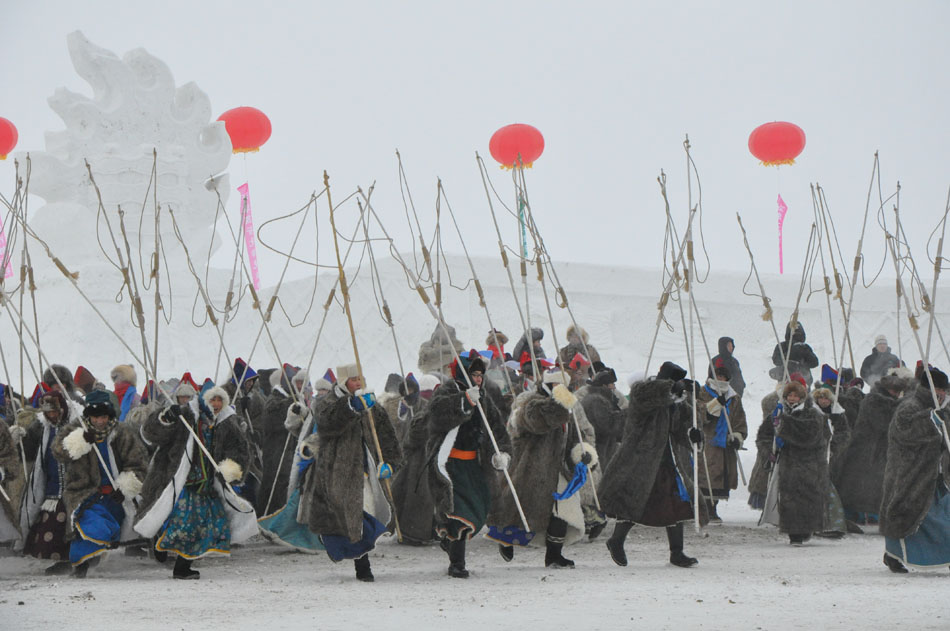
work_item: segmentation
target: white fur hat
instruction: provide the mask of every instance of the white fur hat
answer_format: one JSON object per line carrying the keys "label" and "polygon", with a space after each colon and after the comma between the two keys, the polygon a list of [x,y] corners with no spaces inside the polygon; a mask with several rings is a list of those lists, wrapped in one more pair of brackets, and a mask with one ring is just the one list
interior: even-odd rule
{"label": "white fur hat", "polygon": [[333,385],[326,379],[321,378],[316,380],[313,384],[313,389],[317,392],[324,391],[328,391],[332,389]]}
{"label": "white fur hat", "polygon": [[204,400],[209,406],[211,400],[216,397],[220,397],[223,401],[223,405],[226,406],[230,404],[230,398],[227,392],[221,386],[214,386],[206,391],[203,395]]}
{"label": "white fur hat", "polygon": [[337,382],[340,384],[345,384],[348,379],[355,377],[359,377],[359,373],[356,363],[351,364],[346,364],[337,367],[336,372]]}
{"label": "white fur hat", "polygon": [[181,382],[174,390],[174,397],[180,397],[185,396],[189,397],[194,397],[197,393],[193,387],[189,383],[185,382]]}
{"label": "white fur hat", "polygon": [[561,370],[555,369],[544,372],[543,377],[543,383],[548,384],[562,384],[566,382],[570,382],[569,378],[566,379]]}
{"label": "white fur hat", "polygon": [[306,369],[302,369],[293,375],[292,382],[295,383],[302,384],[306,384],[309,380],[309,374]]}
{"label": "white fur hat", "polygon": [[115,366],[110,373],[110,377],[114,383],[125,382],[135,386],[137,380],[135,371],[133,366],[128,364]]}
{"label": "white fur hat", "polygon": [[432,391],[442,383],[437,376],[430,374],[426,374],[421,376],[418,380],[420,392],[425,392]]}

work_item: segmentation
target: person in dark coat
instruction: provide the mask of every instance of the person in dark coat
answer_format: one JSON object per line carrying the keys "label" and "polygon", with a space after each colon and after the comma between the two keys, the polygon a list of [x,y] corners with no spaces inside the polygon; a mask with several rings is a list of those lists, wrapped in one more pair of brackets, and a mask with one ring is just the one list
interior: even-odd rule
{"label": "person in dark coat", "polygon": [[240,358],[236,358],[232,370],[231,378],[222,386],[231,399],[231,404],[238,418],[238,424],[246,435],[251,451],[251,458],[241,493],[242,497],[253,503],[257,502],[260,495],[263,477],[263,451],[261,445],[261,437],[255,429],[261,426],[261,418],[264,412],[265,400],[259,388],[260,379],[256,371]]}
{"label": "person in dark coat", "polygon": [[[621,444],[606,468],[599,490],[601,507],[607,516],[617,518],[614,531],[606,544],[611,557],[617,565],[626,566],[628,561],[622,545],[634,523],[656,527],[665,527],[670,549],[670,563],[680,567],[691,567],[699,562],[683,553],[683,523],[694,518],[694,513],[693,480],[690,459],[693,454],[693,444],[703,444],[703,432],[692,426],[692,410],[686,402],[687,390],[696,386],[686,378],[687,372],[672,362],[664,362],[655,379],[633,383]],[[699,508],[701,525],[708,522],[708,513],[701,502]]]}
{"label": "person in dark coat", "polygon": [[533,536],[545,535],[545,566],[554,569],[574,568],[574,562],[562,556],[563,546],[570,540],[582,536],[586,529],[580,491],[587,478],[587,467],[596,465],[596,448],[578,437],[571,413],[577,399],[562,382],[563,377],[558,370],[543,374],[540,383],[519,395],[514,401],[509,427],[512,445],[511,478],[531,532],[526,533],[509,486],[504,486],[488,517],[489,529],[488,537],[499,543],[502,557],[509,562],[514,556],[514,545],[526,546]]}
{"label": "person in dark coat", "polygon": [[[732,337],[721,337],[718,341],[718,346],[719,352],[712,360],[712,365],[715,366],[721,362],[730,376],[729,381],[730,385],[741,398],[743,394],[746,386],[741,370],[739,362],[734,356],[735,343]],[[710,366],[708,377],[713,377],[713,370]]]}
{"label": "person in dark coat", "polygon": [[588,419],[595,431],[598,460],[602,463],[609,463],[618,446],[622,435],[624,423],[624,413],[619,404],[615,392],[617,378],[614,369],[604,367],[590,378],[587,386],[578,390],[577,395]]}
{"label": "person in dark coat", "polygon": [[772,359],[774,366],[770,371],[770,376],[777,381],[783,381],[784,363],[786,355],[788,360],[787,374],[800,373],[805,379],[807,388],[814,382],[810,369],[819,367],[819,361],[813,350],[806,342],[805,328],[798,321],[793,334],[791,324],[787,325],[785,335],[785,341],[776,345],[773,351]]}
{"label": "person in dark coat", "polygon": [[[20,494],[24,471],[20,464],[16,444],[26,431],[15,425],[11,428],[7,427],[6,423],[0,423],[0,483],[6,496],[0,495],[0,547],[6,547],[21,539],[15,502]],[[17,438],[16,442],[11,432],[16,427]]]}
{"label": "person in dark coat", "polygon": [[[530,359],[531,353],[528,346],[526,334],[522,334],[515,346],[511,357],[516,361],[523,363],[525,355]],[[546,357],[541,346],[541,341],[544,336],[543,329],[535,327],[531,329],[531,334],[534,356],[536,359]]]}
{"label": "person in dark coat", "polygon": [[[63,497],[69,522],[70,558],[76,578],[85,578],[89,568],[98,563],[101,556],[119,543],[123,524],[129,516],[134,515],[133,500],[141,491],[148,465],[147,452],[139,439],[127,425],[120,424],[108,393],[94,390],[87,397],[82,421],[76,419],[59,432],[53,447],[53,452],[58,460],[66,463]],[[103,461],[109,469],[103,468]]]}
{"label": "person in dark coat", "polygon": [[[460,357],[462,363],[453,365],[453,380],[435,391],[427,413],[428,433],[425,451],[428,463],[426,490],[430,493],[437,517],[437,530],[449,555],[448,576],[467,579],[469,573],[465,566],[466,542],[479,532],[485,524],[493,495],[497,495],[498,472],[507,468],[510,462],[511,444],[504,422],[495,406],[482,389],[486,367],[484,360],[476,353],[470,352],[468,357]],[[500,452],[495,452],[485,427],[486,419]],[[485,419],[475,405],[480,401]],[[473,385],[469,386],[463,373],[463,368]]]}
{"label": "person in dark coat", "polygon": [[899,358],[891,352],[891,348],[888,345],[887,338],[883,334],[876,337],[870,354],[863,360],[860,371],[860,376],[869,386],[873,386],[878,380],[888,374],[889,370],[901,366],[901,362]]}
{"label": "person in dark coat", "polygon": [[263,475],[255,507],[259,515],[267,515],[270,511],[286,504],[291,463],[293,459],[295,446],[284,424],[288,408],[294,403],[303,399],[302,391],[307,379],[306,370],[297,372],[290,366],[285,364],[284,368],[271,374],[271,393],[266,399],[256,432],[259,438],[262,453]]}
{"label": "person in dark coat", "polygon": [[[774,476],[779,468],[777,515],[779,529],[788,535],[790,544],[799,546],[809,539],[813,533],[823,531],[829,481],[827,451],[830,432],[826,420],[807,395],[806,389],[797,381],[792,381],[785,385],[780,409],[775,412],[775,423],[762,423],[756,442],[774,442],[778,456],[770,474]],[[770,501],[766,499],[767,511]]]}
{"label": "person in dark coat", "polygon": [[841,462],[835,464],[836,476],[833,480],[842,500],[847,518],[858,524],[876,524],[878,510],[881,504],[884,473],[887,460],[888,432],[891,420],[905,390],[910,384],[905,378],[892,373],[879,379],[864,399],[845,454],[841,458]]}
{"label": "person in dark coat", "polygon": [[[310,530],[319,534],[329,557],[335,562],[353,558],[357,579],[366,582],[374,581],[368,554],[375,546],[376,540],[386,532],[391,513],[390,506],[380,482],[390,478],[402,463],[402,454],[392,423],[382,406],[377,406],[374,393],[365,389],[355,363],[338,367],[336,373],[338,381],[330,393],[317,403],[315,413],[318,425],[315,462],[307,471],[301,496],[301,516],[307,519]],[[373,426],[383,454],[380,462],[373,437]]]}
{"label": "person in dark coat", "polygon": [[921,374],[915,391],[904,398],[897,407],[888,433],[888,448],[880,513],[880,530],[885,538],[884,564],[894,573],[907,573],[907,566],[918,568],[945,568],[950,566],[950,492],[941,470],[941,461],[946,462],[948,421],[950,416],[945,410],[949,385],[947,374],[935,368],[929,368],[933,391],[926,373]]}

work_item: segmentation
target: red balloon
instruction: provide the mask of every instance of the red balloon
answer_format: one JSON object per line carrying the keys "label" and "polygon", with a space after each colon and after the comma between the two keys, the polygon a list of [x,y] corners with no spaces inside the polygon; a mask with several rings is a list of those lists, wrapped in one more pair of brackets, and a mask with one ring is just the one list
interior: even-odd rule
{"label": "red balloon", "polygon": [[493,158],[505,168],[513,168],[522,164],[530,168],[533,162],[540,157],[544,149],[544,139],[540,131],[533,126],[519,123],[505,126],[496,131],[490,139],[489,150]]}
{"label": "red balloon", "polygon": [[748,144],[750,152],[766,166],[789,164],[794,164],[794,160],[804,149],[806,140],[804,131],[795,124],[787,122],[772,122],[758,126],[749,136]]}
{"label": "red balloon", "polygon": [[13,149],[16,145],[18,140],[18,133],[16,128],[12,122],[0,116],[0,160],[5,160],[7,156]]}
{"label": "red balloon", "polygon": [[258,109],[244,106],[232,109],[223,113],[217,120],[225,122],[226,130],[231,140],[233,153],[239,153],[256,152],[270,138],[272,129],[270,121],[266,115]]}

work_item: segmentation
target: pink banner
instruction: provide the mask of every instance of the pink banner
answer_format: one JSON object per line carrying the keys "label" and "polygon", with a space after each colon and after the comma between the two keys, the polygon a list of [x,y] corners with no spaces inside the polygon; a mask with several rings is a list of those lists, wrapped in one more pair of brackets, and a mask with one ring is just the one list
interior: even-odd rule
{"label": "pink banner", "polygon": [[777,199],[778,209],[778,238],[779,248],[778,246],[779,260],[780,274],[783,274],[783,226],[786,214],[788,209],[780,194],[779,194]]}
{"label": "pink banner", "polygon": [[[0,262],[2,262],[7,255],[6,251],[7,243],[5,232],[2,223],[0,223]],[[11,262],[7,257],[5,269],[4,278],[10,278],[14,275]]]}
{"label": "pink banner", "polygon": [[255,290],[260,290],[260,283],[258,261],[257,257],[250,200],[248,184],[246,183],[236,189],[241,193],[243,216],[242,220],[248,260],[251,270],[252,279]]}

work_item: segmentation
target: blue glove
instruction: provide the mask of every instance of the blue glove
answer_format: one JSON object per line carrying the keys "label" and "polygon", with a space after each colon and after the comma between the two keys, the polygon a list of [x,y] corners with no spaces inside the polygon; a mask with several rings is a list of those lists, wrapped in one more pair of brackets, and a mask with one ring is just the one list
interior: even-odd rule
{"label": "blue glove", "polygon": [[393,473],[391,466],[383,461],[378,467],[378,479],[382,480],[391,478]]}
{"label": "blue glove", "polygon": [[374,392],[365,392],[359,391],[350,398],[350,405],[353,410],[357,412],[361,412],[372,408],[376,402],[376,398]]}

